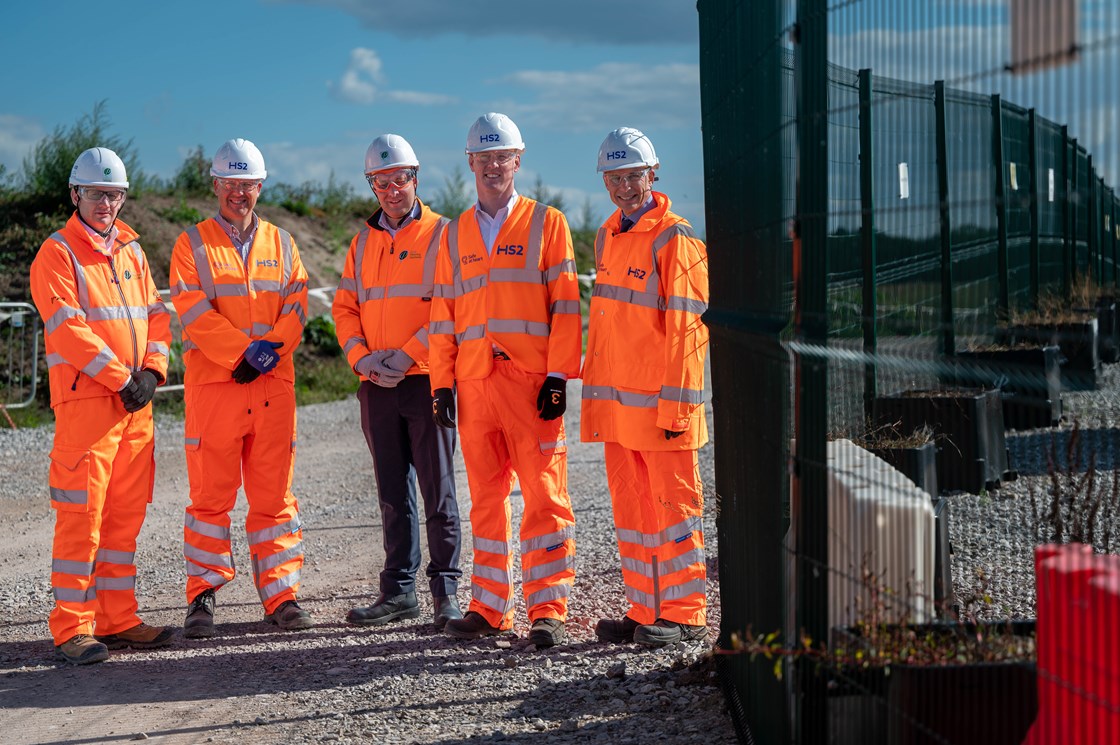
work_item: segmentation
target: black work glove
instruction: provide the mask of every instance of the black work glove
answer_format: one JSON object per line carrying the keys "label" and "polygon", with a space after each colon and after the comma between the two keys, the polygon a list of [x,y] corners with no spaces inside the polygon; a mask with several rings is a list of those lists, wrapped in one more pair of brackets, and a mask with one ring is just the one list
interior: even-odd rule
{"label": "black work glove", "polygon": [[258,378],[262,373],[252,365],[248,359],[243,358],[234,370],[232,374],[232,379],[239,384],[247,384],[252,382]]}
{"label": "black work glove", "polygon": [[456,427],[455,416],[455,397],[452,388],[438,388],[433,393],[433,419],[439,425],[446,428],[452,429]]}
{"label": "black work glove", "polygon": [[123,405],[127,412],[134,413],[149,404],[153,397],[158,383],[158,376],[149,370],[145,369],[133,373],[129,382],[119,393]]}
{"label": "black work glove", "polygon": [[547,376],[541,388],[537,400],[537,408],[540,418],[545,421],[550,421],[562,416],[566,409],[566,381],[558,377]]}
{"label": "black work glove", "polygon": [[684,434],[684,431],[674,431],[666,429],[662,431],[664,431],[665,440],[669,440],[674,439]]}

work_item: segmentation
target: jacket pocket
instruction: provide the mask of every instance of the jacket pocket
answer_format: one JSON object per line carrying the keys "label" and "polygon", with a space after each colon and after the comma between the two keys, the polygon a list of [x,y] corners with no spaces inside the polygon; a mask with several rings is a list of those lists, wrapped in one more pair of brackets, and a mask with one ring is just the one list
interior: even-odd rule
{"label": "jacket pocket", "polygon": [[59,511],[78,512],[85,512],[89,510],[89,486],[90,452],[89,448],[76,448],[71,446],[57,445],[50,452],[49,485],[51,506]]}

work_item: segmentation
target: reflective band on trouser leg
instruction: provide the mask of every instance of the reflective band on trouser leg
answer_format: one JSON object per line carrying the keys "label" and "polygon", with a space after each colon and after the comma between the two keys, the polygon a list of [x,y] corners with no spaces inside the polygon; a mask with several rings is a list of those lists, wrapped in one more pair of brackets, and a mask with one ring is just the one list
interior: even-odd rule
{"label": "reflective band on trouser leg", "polygon": [[524,592],[528,617],[532,621],[542,618],[566,619],[570,592],[574,582],[574,516],[567,487],[567,449],[562,418],[546,421],[541,420],[536,409],[536,400],[544,378],[543,374],[527,373],[510,362],[497,365],[491,375],[483,382],[490,405],[497,412],[513,468],[521,487],[524,504],[520,533]]}
{"label": "reflective band on trouser leg", "polygon": [[480,613],[491,625],[504,629],[512,628],[514,611],[512,569],[510,492],[513,484],[513,473],[504,436],[497,426],[497,420],[485,395],[484,380],[469,380],[458,382],[458,425],[471,499],[470,517],[473,541],[472,599],[468,610]]}
{"label": "reflective band on trouser leg", "polygon": [[631,604],[630,617],[642,623],[651,623],[658,618],[694,625],[706,624],[706,571],[702,525],[702,492],[696,451],[633,451],[614,443],[605,443],[605,458],[627,598]]}
{"label": "reflective band on trouser leg", "polygon": [[304,558],[301,525],[297,501],[291,490],[296,441],[296,413],[294,389],[291,383],[268,376],[263,376],[247,386],[251,403],[250,428],[253,445],[243,462],[244,486],[249,508],[245,525],[256,585],[265,613],[272,613],[281,604],[297,597]]}

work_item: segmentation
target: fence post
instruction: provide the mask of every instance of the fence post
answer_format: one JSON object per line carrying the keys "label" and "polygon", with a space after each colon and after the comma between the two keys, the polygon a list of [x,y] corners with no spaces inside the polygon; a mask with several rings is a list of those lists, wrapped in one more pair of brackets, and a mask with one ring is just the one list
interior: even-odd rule
{"label": "fence post", "polygon": [[1039,168],[1037,152],[1037,120],[1035,108],[1030,108],[1028,112],[1028,143],[1029,157],[1028,162],[1029,178],[1032,189],[1029,205],[1030,233],[1029,254],[1029,297],[1030,307],[1037,309],[1040,289],[1040,236],[1039,213]]}
{"label": "fence post", "polygon": [[1068,201],[1070,225],[1069,230],[1071,239],[1070,244],[1069,281],[1066,291],[1066,298],[1072,297],[1073,283],[1079,268],[1078,245],[1078,201],[1080,197],[1080,186],[1079,181],[1080,175],[1077,138],[1072,138],[1070,142],[1071,156],[1071,193]]}
{"label": "fence post", "polygon": [[1092,155],[1087,155],[1087,237],[1087,251],[1088,273],[1090,280],[1095,280],[1098,284],[1102,283],[1101,268],[1102,270],[1101,258],[1099,254],[1099,240],[1097,220],[1098,207],[1094,195],[1096,191],[1096,177],[1094,172]]}
{"label": "fence post", "polygon": [[955,352],[955,337],[954,326],[952,252],[947,151],[946,99],[944,81],[935,81],[935,104],[937,169],[940,224],[941,259],[941,309],[943,348],[943,353],[952,356]]}
{"label": "fence post", "polygon": [[861,202],[861,240],[863,275],[862,319],[864,351],[867,359],[864,368],[864,406],[865,418],[871,420],[873,401],[877,395],[877,368],[876,361],[877,339],[877,259],[874,220],[873,176],[872,103],[873,80],[871,69],[860,69],[859,74],[859,140],[860,144],[859,155]]}
{"label": "fence post", "polygon": [[992,157],[995,168],[995,204],[997,220],[997,271],[998,275],[997,318],[1007,319],[1010,304],[1009,295],[1007,230],[1006,181],[1003,149],[1002,106],[1000,94],[995,94],[991,96],[992,130]]}

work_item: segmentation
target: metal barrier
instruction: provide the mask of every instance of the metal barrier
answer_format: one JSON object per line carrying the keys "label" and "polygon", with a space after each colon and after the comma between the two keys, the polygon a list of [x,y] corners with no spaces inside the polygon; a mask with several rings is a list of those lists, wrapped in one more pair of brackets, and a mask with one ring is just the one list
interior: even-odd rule
{"label": "metal barrier", "polygon": [[28,303],[0,302],[0,372],[0,407],[12,409],[26,407],[33,402],[37,391],[41,328],[39,314],[34,307]]}

